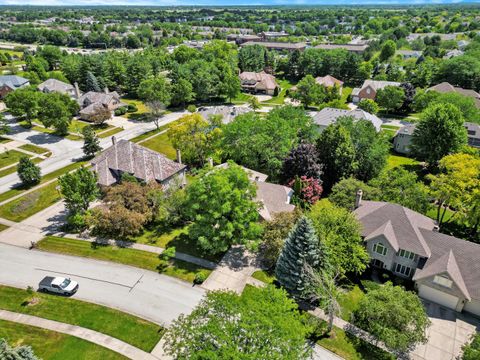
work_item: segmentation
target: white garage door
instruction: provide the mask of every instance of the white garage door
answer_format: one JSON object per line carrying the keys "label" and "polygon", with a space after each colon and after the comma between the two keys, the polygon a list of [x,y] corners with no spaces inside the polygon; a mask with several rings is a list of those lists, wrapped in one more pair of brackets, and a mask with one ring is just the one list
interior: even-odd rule
{"label": "white garage door", "polygon": [[420,285],[419,290],[419,296],[425,299],[436,303],[451,309],[455,310],[459,299],[456,297],[425,285]]}

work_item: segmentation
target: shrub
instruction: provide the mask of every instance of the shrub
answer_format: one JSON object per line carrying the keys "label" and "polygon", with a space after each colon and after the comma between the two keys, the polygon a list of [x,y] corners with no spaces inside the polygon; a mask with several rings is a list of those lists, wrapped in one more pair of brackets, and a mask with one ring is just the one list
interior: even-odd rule
{"label": "shrub", "polygon": [[161,258],[166,261],[170,260],[170,259],[175,257],[176,253],[176,248],[174,247],[170,247],[166,249],[160,254],[160,256]]}
{"label": "shrub", "polygon": [[187,110],[188,111],[191,113],[197,112],[196,111],[197,109],[195,105],[191,104],[192,105],[188,105]]}
{"label": "shrub", "polygon": [[204,272],[200,272],[196,274],[194,280],[194,284],[198,284],[197,285],[201,284],[206,280],[207,276]]}
{"label": "shrub", "polygon": [[40,183],[41,175],[40,168],[36,165],[27,157],[21,157],[17,167],[17,172],[20,179],[24,185],[32,185]]}
{"label": "shrub", "polygon": [[126,114],[128,108],[126,107],[121,107],[117,109],[114,112],[115,116],[120,116]]}
{"label": "shrub", "polygon": [[138,109],[136,105],[134,104],[128,104],[127,109],[126,107],[126,112],[133,113],[138,111]]}

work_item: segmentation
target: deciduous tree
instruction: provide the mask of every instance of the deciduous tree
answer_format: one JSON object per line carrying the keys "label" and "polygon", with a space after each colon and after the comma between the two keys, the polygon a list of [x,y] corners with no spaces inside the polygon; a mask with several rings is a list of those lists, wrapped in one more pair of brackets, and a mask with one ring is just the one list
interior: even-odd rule
{"label": "deciduous tree", "polygon": [[97,186],[97,178],[95,173],[88,169],[82,167],[76,171],[65,174],[59,178],[60,190],[64,198],[67,209],[72,213],[84,213],[89,207],[90,203],[96,199],[99,195],[99,190]]}
{"label": "deciduous tree", "polygon": [[33,163],[27,156],[22,156],[17,166],[17,172],[20,179],[24,185],[30,186],[39,183],[41,178],[41,174],[40,167]]}

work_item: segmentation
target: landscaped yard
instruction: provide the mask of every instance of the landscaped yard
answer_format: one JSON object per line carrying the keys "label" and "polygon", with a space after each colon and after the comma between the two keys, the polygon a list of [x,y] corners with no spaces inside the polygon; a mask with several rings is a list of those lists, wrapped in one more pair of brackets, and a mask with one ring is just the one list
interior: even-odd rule
{"label": "landscaped yard", "polygon": [[402,166],[405,167],[415,167],[420,166],[420,162],[412,158],[405,157],[400,155],[390,154],[387,159],[387,161],[386,170],[390,170],[394,168]]}
{"label": "landscaped yard", "polygon": [[48,157],[52,154],[51,153],[48,149],[31,144],[25,144],[23,145],[22,145],[18,148],[37,154],[42,154],[40,155],[46,154],[44,155]]}
{"label": "landscaped yard", "polygon": [[293,87],[293,86],[294,85],[287,80],[278,80],[281,89],[280,93],[276,96],[272,97],[272,99],[262,102],[262,104],[269,105],[283,105],[285,100],[286,94],[289,89]]}
{"label": "landscaped yard", "polygon": [[[17,171],[17,167],[16,165],[12,165],[0,171],[0,178],[4,176],[8,175]],[[38,157],[36,158],[31,159],[33,163],[37,164],[38,163],[44,160]],[[27,155],[25,154],[25,156],[29,156]]]}
{"label": "landscaped yard", "polygon": [[141,143],[141,145],[148,148],[163,154],[167,156],[169,159],[176,160],[176,152],[171,143],[166,132]]}
{"label": "landscaped yard", "polygon": [[265,283],[270,284],[274,282],[275,280],[275,276],[269,272],[262,270],[256,270],[252,275],[252,277]]}
{"label": "landscaped yard", "polygon": [[205,269],[194,264],[174,259],[167,261],[160,259],[158,255],[153,253],[133,249],[93,244],[85,241],[69,239],[51,236],[48,236],[37,243],[38,248],[44,250],[59,253],[91,258],[119,263],[133,266],[161,273],[170,276],[176,277],[189,282],[193,282],[196,274],[201,272],[208,276],[212,270]]}
{"label": "landscaped yard", "polygon": [[20,160],[21,157],[25,156],[29,156],[23,153],[12,149],[12,150],[5,151],[0,153],[0,169],[10,165],[12,165],[16,163]]}
{"label": "landscaped yard", "polygon": [[239,92],[236,97],[231,100],[231,103],[239,105],[244,104],[248,102],[252,96],[252,95],[240,92]]}
{"label": "landscaped yard", "polygon": [[[64,167],[43,176],[39,184],[43,184],[53,179],[55,179],[64,174],[68,172],[78,168],[87,163],[82,161],[83,162],[76,162],[68,165]],[[17,195],[21,194],[25,192],[29,189],[22,186],[19,186],[1,194],[0,195],[0,202],[5,201]]]}
{"label": "landscaped yard", "polygon": [[9,228],[8,226],[1,224],[0,225],[0,232],[1,232]]}
{"label": "landscaped yard", "polygon": [[49,184],[8,203],[0,207],[0,217],[19,222],[52,205],[61,199],[59,191],[55,188],[58,184],[56,181]]}
{"label": "landscaped yard", "polygon": [[105,131],[101,132],[97,132],[99,138],[104,138],[112,136],[124,130],[124,129],[116,127],[113,127],[112,129]]}
{"label": "landscaped yard", "polygon": [[36,327],[0,320],[0,338],[4,338],[12,346],[28,345],[32,347],[36,356],[45,360],[95,360],[99,359],[106,360],[125,360],[128,359],[119,354],[103,347],[75,337]]}
{"label": "landscaped yard", "polygon": [[364,297],[364,293],[358,286],[354,286],[352,289],[347,292],[343,293],[339,296],[338,302],[341,308],[339,316],[343,319],[347,321],[351,321],[351,315],[358,307],[359,301]]}
{"label": "landscaped yard", "polygon": [[25,303],[30,297],[26,290],[0,285],[0,308],[5,310],[37,316],[48,319],[67,323],[91,329],[119,339],[134,346],[144,350],[150,352],[158,342],[163,334],[164,330],[158,325],[132,315],[107,307],[70,298],[63,297],[35,292],[32,296],[38,299],[38,303],[30,304]]}

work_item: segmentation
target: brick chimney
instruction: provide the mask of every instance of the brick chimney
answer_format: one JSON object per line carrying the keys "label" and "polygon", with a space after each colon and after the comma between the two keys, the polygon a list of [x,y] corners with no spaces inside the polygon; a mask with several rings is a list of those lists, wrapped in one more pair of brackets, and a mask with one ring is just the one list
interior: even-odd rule
{"label": "brick chimney", "polygon": [[75,94],[74,95],[76,99],[79,99],[81,95],[78,84],[76,81],[74,84],[74,90]]}
{"label": "brick chimney", "polygon": [[362,200],[363,192],[361,189],[359,189],[356,194],[355,203],[355,209],[359,208],[361,204]]}

